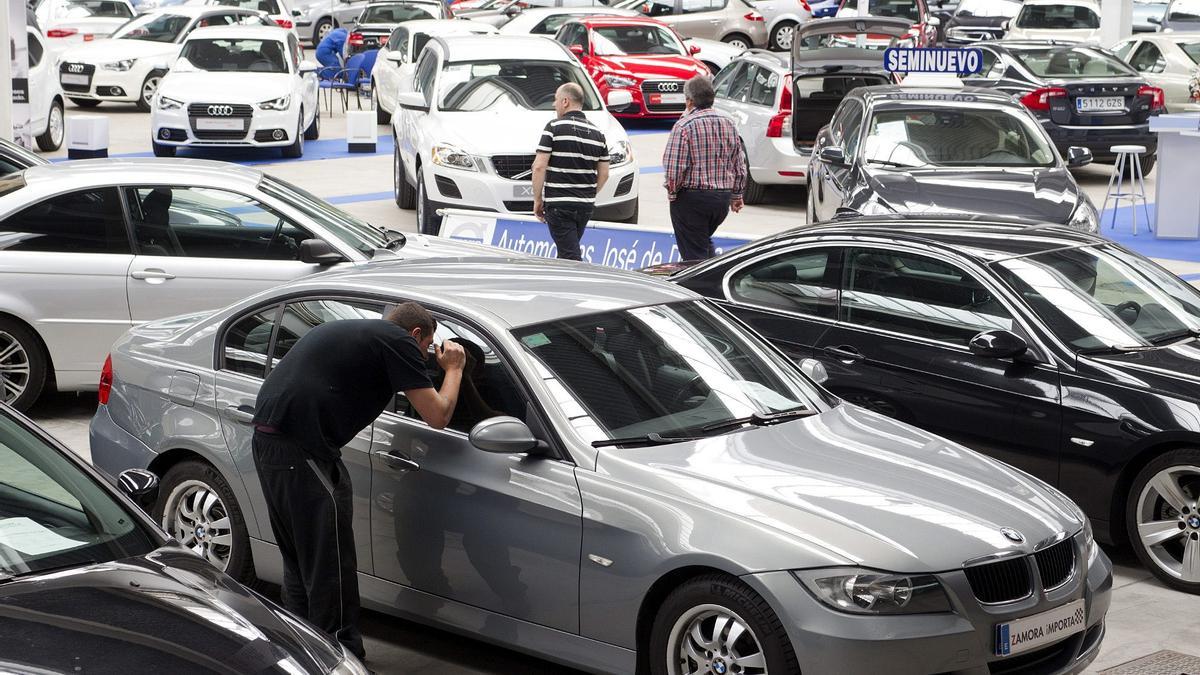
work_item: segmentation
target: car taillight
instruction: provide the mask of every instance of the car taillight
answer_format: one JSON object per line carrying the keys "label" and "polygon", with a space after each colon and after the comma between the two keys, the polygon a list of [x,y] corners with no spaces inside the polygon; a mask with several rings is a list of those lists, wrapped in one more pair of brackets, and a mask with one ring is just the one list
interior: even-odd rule
{"label": "car taillight", "polygon": [[357,33],[351,33],[348,39],[349,45],[361,46],[364,41],[363,34],[355,32]]}
{"label": "car taillight", "polygon": [[77,29],[66,28],[68,29],[51,29],[44,34],[49,38],[65,38],[77,34]]}
{"label": "car taillight", "polygon": [[1163,90],[1158,87],[1143,85],[1137,91],[1138,96],[1151,96],[1151,110],[1165,108],[1165,95]]}
{"label": "car taillight", "polygon": [[791,135],[791,120],[792,104],[791,81],[790,76],[784,78],[783,87],[784,87],[778,112],[769,120],[766,134],[767,138],[780,138]]}
{"label": "car taillight", "polygon": [[84,42],[89,42],[94,40],[95,36],[94,34],[84,34],[83,39]]}
{"label": "car taillight", "polygon": [[1065,88],[1057,87],[1042,87],[1026,94],[1020,98],[1021,103],[1027,107],[1030,111],[1048,111],[1050,108],[1050,99],[1056,97],[1065,97],[1069,95]]}
{"label": "car taillight", "polygon": [[99,383],[98,398],[99,404],[103,405],[107,405],[111,392],[113,380],[113,370],[112,366],[111,355],[108,355],[103,365]]}
{"label": "car taillight", "polygon": [[744,15],[744,17],[746,20],[754,22],[764,22],[764,16],[757,12],[750,12]]}
{"label": "car taillight", "polygon": [[275,19],[275,23],[280,27],[286,29],[293,29],[293,22],[287,19],[281,19]]}

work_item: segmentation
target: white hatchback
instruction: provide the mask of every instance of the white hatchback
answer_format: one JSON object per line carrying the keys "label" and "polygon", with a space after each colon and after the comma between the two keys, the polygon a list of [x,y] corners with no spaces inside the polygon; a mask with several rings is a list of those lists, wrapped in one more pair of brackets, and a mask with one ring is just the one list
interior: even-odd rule
{"label": "white hatchback", "polygon": [[136,15],[133,5],[127,0],[39,0],[33,5],[39,27],[45,32],[47,51],[56,54],[69,47],[99,39],[107,38],[118,28]]}
{"label": "white hatchback", "polygon": [[1007,31],[1004,38],[1011,40],[1056,40],[1086,43],[1099,41],[1100,35],[1100,4],[1094,0],[1027,0],[1016,17],[1006,22]]}
{"label": "white hatchback", "polygon": [[277,27],[227,27],[198,29],[189,36],[169,74],[164,77],[154,102],[150,125],[155,156],[173,156],[178,147],[225,147],[230,146],[281,147],[285,157],[301,157],[304,141],[319,138],[317,63],[301,60],[299,42],[293,31]]}

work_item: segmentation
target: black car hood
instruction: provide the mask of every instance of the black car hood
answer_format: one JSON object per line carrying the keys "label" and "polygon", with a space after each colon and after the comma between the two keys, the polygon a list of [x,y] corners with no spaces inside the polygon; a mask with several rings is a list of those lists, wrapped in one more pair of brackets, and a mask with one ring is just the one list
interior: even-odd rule
{"label": "black car hood", "polygon": [[224,673],[231,675],[289,672],[278,665],[290,662],[292,672],[327,673],[340,658],[331,643],[289,624],[274,607],[203,560],[175,545],[168,545],[144,556],[13,580],[0,586],[0,670],[76,673]]}
{"label": "black car hood", "polygon": [[1170,345],[1142,351],[1134,351],[1105,354],[1079,355],[1078,365],[1082,374],[1125,384],[1129,386],[1161,392],[1165,395],[1181,396],[1193,399],[1200,399],[1200,340],[1190,339]]}
{"label": "black car hood", "polygon": [[[906,214],[936,213],[975,214],[1003,213],[1010,216],[1060,224],[1068,223],[1079,198],[1077,185],[1066,169],[1018,168],[999,170],[956,170],[944,168],[933,170],[904,171],[866,168],[867,188],[864,192],[864,199],[872,193],[888,208]],[[858,209],[858,205],[851,203],[850,207]]]}

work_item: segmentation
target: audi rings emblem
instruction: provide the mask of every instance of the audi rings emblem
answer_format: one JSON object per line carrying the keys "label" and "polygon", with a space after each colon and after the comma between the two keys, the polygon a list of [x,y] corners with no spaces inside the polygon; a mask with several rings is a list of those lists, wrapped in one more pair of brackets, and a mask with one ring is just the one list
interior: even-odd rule
{"label": "audi rings emblem", "polygon": [[656,86],[660,92],[675,92],[679,91],[681,87],[681,83],[677,82],[661,82]]}
{"label": "audi rings emblem", "polygon": [[209,105],[207,108],[207,114],[211,116],[231,116],[233,113],[233,107],[230,105]]}
{"label": "audi rings emblem", "polygon": [[78,64],[74,63],[68,65],[68,71],[72,73],[82,73],[84,70],[84,64]]}

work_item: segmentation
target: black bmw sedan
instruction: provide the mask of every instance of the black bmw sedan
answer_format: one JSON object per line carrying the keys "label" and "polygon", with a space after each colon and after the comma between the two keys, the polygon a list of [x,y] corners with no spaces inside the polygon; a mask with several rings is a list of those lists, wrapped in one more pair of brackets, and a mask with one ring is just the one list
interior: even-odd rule
{"label": "black bmw sedan", "polygon": [[[167,537],[126,497],[121,496],[92,469],[14,410],[0,403],[0,673],[170,673],[366,675],[365,668],[337,644],[303,622],[215,569],[210,563]],[[120,475],[120,487],[142,503],[153,503],[158,479],[146,472],[132,470]]]}
{"label": "black bmw sedan", "polygon": [[1131,543],[1141,560],[1169,587],[1200,593],[1200,339],[1200,292],[1151,261],[1099,237],[1055,226],[937,220],[862,219],[791,230],[753,243],[675,274],[671,280],[717,300],[793,357],[819,359],[828,371],[827,387],[847,401],[924,428],[1012,464],[1060,488],[1084,509],[1102,542]]}

